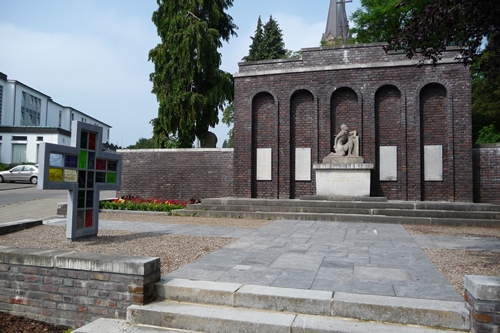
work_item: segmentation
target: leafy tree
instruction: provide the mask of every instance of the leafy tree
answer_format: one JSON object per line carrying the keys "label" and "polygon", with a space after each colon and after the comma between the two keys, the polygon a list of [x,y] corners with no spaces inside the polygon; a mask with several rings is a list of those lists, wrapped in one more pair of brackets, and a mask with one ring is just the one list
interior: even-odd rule
{"label": "leafy tree", "polygon": [[500,143],[500,132],[497,128],[496,130],[493,124],[483,127],[479,132],[478,138],[475,142],[479,144],[484,143]]}
{"label": "leafy tree", "polygon": [[401,0],[361,0],[361,7],[351,14],[351,19],[354,23],[354,27],[350,29],[350,34],[354,36],[354,40],[358,43],[386,42],[391,40],[393,35],[403,26],[404,26],[415,13],[420,12],[425,5],[431,3],[433,0],[412,0],[402,3]]}
{"label": "leafy tree", "polygon": [[148,138],[143,138],[141,137],[135,144],[131,145],[128,146],[127,149],[146,149],[157,148],[153,138],[147,139]]}
{"label": "leafy tree", "polygon": [[257,26],[255,34],[251,39],[252,39],[252,43],[250,46],[249,50],[249,54],[243,58],[243,61],[251,61],[262,60],[261,52],[262,52],[261,48],[261,44],[263,39],[264,34],[262,21],[260,16],[259,16],[257,24]]}
{"label": "leafy tree", "polygon": [[222,41],[228,41],[237,28],[225,10],[232,6],[233,0],[157,0],[159,8],[153,13],[152,20],[156,26],[161,42],[149,52],[149,60],[153,62],[155,70],[150,76],[153,86],[152,92],[156,94],[159,104],[158,117],[152,120],[154,139],[159,147],[166,147],[172,135],[177,135],[180,147],[191,147],[196,135],[201,138],[205,136],[210,126],[214,127],[218,122],[218,113],[227,101],[232,101],[234,92],[232,75],[219,69],[221,58],[218,48],[222,46]]}
{"label": "leafy tree", "polygon": [[[479,61],[484,41],[489,41],[486,50],[492,51],[487,59],[483,58],[481,62],[481,70],[486,76],[491,77],[499,76],[500,70],[500,54],[499,50],[500,42],[500,6],[497,0],[483,0],[479,1],[461,0],[433,0],[426,4],[422,10],[416,10],[411,16],[389,41],[389,47],[398,50],[403,50],[409,58],[420,55],[424,59],[430,59],[436,62],[440,60],[441,54],[450,44],[461,47],[461,61],[467,64]],[[405,7],[404,3],[411,5],[421,0],[409,0],[399,4]]]}
{"label": "leafy tree", "polygon": [[229,127],[231,127],[229,131],[228,133],[229,139],[227,143],[227,148],[234,148],[234,128],[230,126],[234,123],[234,103],[231,103],[224,109],[223,114],[222,122],[228,126]]}

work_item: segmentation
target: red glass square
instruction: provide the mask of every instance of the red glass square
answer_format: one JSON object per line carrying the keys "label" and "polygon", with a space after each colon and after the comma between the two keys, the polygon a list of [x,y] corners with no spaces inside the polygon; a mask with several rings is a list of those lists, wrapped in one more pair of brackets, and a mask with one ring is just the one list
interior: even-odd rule
{"label": "red glass square", "polygon": [[94,226],[93,225],[93,210],[86,210],[85,213],[85,226],[86,228]]}
{"label": "red glass square", "polygon": [[106,160],[101,159],[97,159],[96,162],[96,169],[99,170],[106,170]]}
{"label": "red glass square", "polygon": [[96,133],[91,133],[93,132],[89,133],[89,150],[95,150],[96,148]]}

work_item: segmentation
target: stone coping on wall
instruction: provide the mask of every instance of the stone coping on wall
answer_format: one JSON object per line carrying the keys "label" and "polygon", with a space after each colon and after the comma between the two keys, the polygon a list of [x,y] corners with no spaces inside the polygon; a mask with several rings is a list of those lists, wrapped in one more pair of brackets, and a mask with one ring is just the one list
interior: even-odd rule
{"label": "stone coping on wall", "polygon": [[51,268],[82,270],[93,272],[111,272],[119,274],[140,275],[146,275],[156,270],[160,270],[160,259],[155,257],[134,257],[119,255],[104,254],[68,251],[62,250],[49,250],[20,248],[0,246],[0,263]]}
{"label": "stone coping on wall", "polygon": [[117,153],[131,153],[154,152],[159,152],[180,153],[184,153],[188,152],[192,153],[211,152],[232,152],[235,150],[232,148],[178,148],[180,149],[174,148],[176,149],[170,148],[163,148],[157,149],[159,148],[155,149],[117,149]]}

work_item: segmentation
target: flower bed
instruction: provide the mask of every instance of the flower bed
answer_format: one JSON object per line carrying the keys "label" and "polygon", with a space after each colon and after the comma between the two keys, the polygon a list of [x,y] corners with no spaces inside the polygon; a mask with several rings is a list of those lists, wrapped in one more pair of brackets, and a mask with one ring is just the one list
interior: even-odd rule
{"label": "flower bed", "polygon": [[111,200],[105,201],[100,201],[100,209],[119,210],[151,211],[164,212],[171,212],[172,210],[185,208],[188,203],[194,203],[198,201],[193,199],[188,202],[177,200],[149,199],[144,199],[132,197],[128,197],[126,198],[119,198]]}

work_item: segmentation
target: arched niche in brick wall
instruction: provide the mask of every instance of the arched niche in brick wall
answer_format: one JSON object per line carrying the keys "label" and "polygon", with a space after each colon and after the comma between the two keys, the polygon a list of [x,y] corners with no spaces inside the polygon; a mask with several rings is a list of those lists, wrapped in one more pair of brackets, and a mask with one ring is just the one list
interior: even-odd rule
{"label": "arched niche in brick wall", "polygon": [[342,87],[335,90],[332,94],[330,103],[331,107],[330,111],[331,115],[330,132],[330,147],[333,147],[335,137],[340,130],[341,123],[345,123],[351,130],[356,130],[361,134],[362,126],[362,114],[358,96],[354,90],[348,87]]}
{"label": "arched niche in brick wall", "polygon": [[[372,174],[374,187],[372,190],[375,196],[383,196],[393,200],[406,200],[406,190],[405,186],[406,174],[406,133],[405,129],[406,117],[401,91],[395,85],[384,85],[377,90],[375,94],[375,168]],[[396,172],[389,177],[381,177],[381,167],[394,168]],[[381,161],[381,150],[387,149],[397,154],[394,156],[382,156],[385,160]],[[387,174],[386,170],[382,170],[382,175]]]}
{"label": "arched niche in brick wall", "polygon": [[[453,200],[454,194],[449,187],[451,179],[449,164],[450,158],[448,151],[449,144],[452,139],[449,135],[449,125],[451,120],[448,113],[448,92],[445,86],[439,83],[430,83],[422,87],[419,94],[420,128],[420,161],[421,196],[421,200]],[[433,156],[435,157],[440,151],[442,155],[441,161],[435,160],[433,164],[426,163],[426,158],[429,159]],[[441,169],[442,175],[442,179],[433,175]],[[435,163],[442,162],[441,166]],[[434,170],[428,170],[432,167]]]}
{"label": "arched niche in brick wall", "polygon": [[314,176],[311,169],[312,162],[317,160],[317,129],[318,119],[317,108],[313,94],[304,88],[295,92],[290,99],[290,164],[290,198],[294,198],[302,196],[315,194],[315,189]]}
{"label": "arched niche in brick wall", "polygon": [[[277,176],[277,145],[278,139],[277,110],[277,104],[273,96],[267,92],[260,92],[253,97],[252,102],[252,173],[251,196],[254,198],[275,198],[277,190],[273,184]],[[258,149],[271,149],[271,156],[264,161],[258,161]],[[259,178],[259,170],[263,173],[271,175],[268,177],[263,177]]]}

